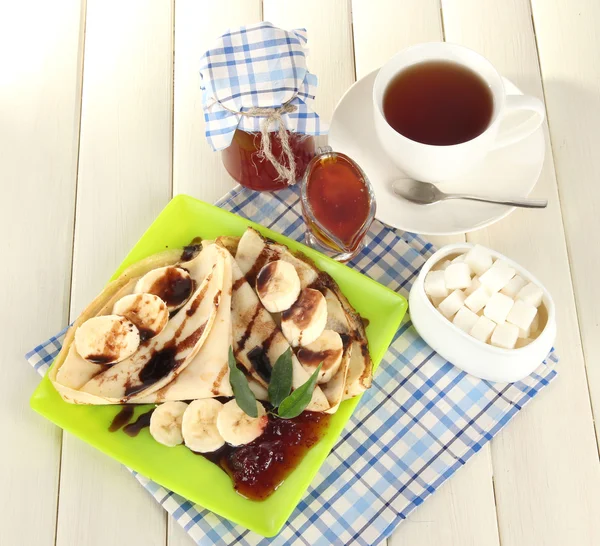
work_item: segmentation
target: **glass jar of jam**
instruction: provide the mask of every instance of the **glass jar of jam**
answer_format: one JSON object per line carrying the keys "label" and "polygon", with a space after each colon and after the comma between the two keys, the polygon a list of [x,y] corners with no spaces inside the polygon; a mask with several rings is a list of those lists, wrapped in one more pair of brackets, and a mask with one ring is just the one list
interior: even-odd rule
{"label": "glass jar of jam", "polygon": [[[231,145],[222,151],[222,161],[227,171],[237,182],[246,187],[258,191],[270,191],[283,189],[289,186],[285,180],[281,180],[275,168],[270,161],[260,155],[262,139],[261,133],[246,132],[238,129],[235,133]],[[315,143],[313,137],[288,131],[289,144],[296,162],[296,181],[301,180],[307,168],[315,153]],[[273,154],[283,164],[287,165],[278,132],[269,132]]]}
{"label": "glass jar of jam", "polygon": [[301,201],[303,214],[307,227],[305,238],[307,244],[339,261],[347,261],[354,257],[364,246],[364,238],[375,216],[376,206],[375,196],[371,185],[365,174],[357,164],[345,154],[335,152],[329,147],[319,148],[316,156],[307,167],[301,188]]}

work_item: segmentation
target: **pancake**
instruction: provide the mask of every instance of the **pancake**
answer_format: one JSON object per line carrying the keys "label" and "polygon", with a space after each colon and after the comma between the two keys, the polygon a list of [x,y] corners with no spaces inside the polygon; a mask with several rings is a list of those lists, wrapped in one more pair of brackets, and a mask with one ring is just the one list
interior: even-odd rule
{"label": "pancake", "polygon": [[[174,401],[216,397],[232,397],[233,393],[229,380],[228,351],[232,343],[231,336],[231,322],[232,270],[233,258],[229,253],[225,252],[223,287],[214,323],[204,343],[197,354],[175,380],[169,383],[152,395],[145,397],[137,403],[145,403],[161,401]],[[217,245],[210,245],[204,250],[214,252]]]}
{"label": "pancake", "polygon": [[[233,350],[237,361],[245,368],[246,372],[253,380],[264,388],[268,387],[271,371],[278,357],[291,347],[271,316],[262,305],[258,297],[235,262],[233,269],[232,320],[232,328]],[[292,388],[297,388],[303,384],[310,378],[310,374],[303,369],[294,354],[292,358],[293,366]],[[323,411],[329,408],[327,400],[321,389],[316,387],[307,410],[312,411]]]}
{"label": "pancake", "polygon": [[[285,246],[264,238],[259,232],[249,227],[236,245],[236,260],[249,282],[253,285],[258,274],[265,265],[276,260],[284,260],[294,265],[300,279],[302,289],[309,288],[316,289],[323,293],[328,301],[328,309],[335,309],[328,316],[327,328],[346,335],[352,347],[344,355],[346,362],[350,354],[347,376],[344,381],[344,390],[343,399],[351,398],[363,392],[371,386],[373,365],[369,353],[367,340],[363,321],[350,304],[330,275],[319,270],[313,262],[301,253],[293,253]],[[235,248],[235,243],[228,237],[227,245]],[[336,386],[339,391],[339,377]],[[340,366],[341,371],[346,366]],[[340,318],[345,316],[345,321]]]}
{"label": "pancake", "polygon": [[[125,270],[119,278],[107,286],[82,314],[68,332],[62,349],[49,373],[50,379],[65,400],[73,403],[102,404],[137,403],[152,400],[152,395],[177,378],[193,360],[212,331],[223,290],[227,252],[217,245],[212,245],[187,262],[180,262],[181,251],[170,251],[150,257]],[[147,272],[157,268],[176,264],[185,268],[190,274],[196,287],[188,301],[168,322],[165,328],[158,335],[141,344],[136,352],[128,358],[111,366],[91,363],[79,356],[73,342],[76,329],[90,318],[110,313],[113,305],[122,296],[133,292],[136,282]],[[207,386],[201,382],[195,381],[198,393]],[[227,348],[228,338],[221,341]],[[182,381],[189,382],[189,376]]]}

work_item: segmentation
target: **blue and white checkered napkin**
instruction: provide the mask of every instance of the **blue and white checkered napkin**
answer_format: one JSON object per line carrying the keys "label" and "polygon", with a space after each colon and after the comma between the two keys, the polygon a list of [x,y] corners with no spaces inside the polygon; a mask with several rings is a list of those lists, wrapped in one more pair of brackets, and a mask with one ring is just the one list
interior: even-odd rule
{"label": "blue and white checkered napkin", "polygon": [[[241,116],[238,112],[244,112],[254,107],[269,108],[278,108],[285,104],[296,106],[295,111],[282,114],[282,118],[288,130],[307,135],[319,135],[327,132],[317,114],[309,108],[314,98],[317,85],[317,77],[309,72],[306,65],[307,45],[307,34],[305,28],[288,31],[277,28],[267,21],[258,24],[232,29],[219,38],[216,44],[202,56],[200,63],[201,86],[206,125],[206,137],[214,150],[221,150],[230,145],[236,128],[246,131],[259,132],[262,117]],[[271,132],[279,128],[275,121],[270,127]]]}
{"label": "blue and white checkered napkin", "polygon": [[[373,546],[379,544],[418,506],[477,452],[557,375],[552,368],[559,359],[554,352],[531,376],[513,384],[492,383],[475,378],[457,369],[429,348],[416,332],[407,317],[402,325],[376,374],[372,388],[367,391],[335,447],[281,533],[273,539],[266,539],[215,515],[135,473],[137,479],[178,522],[199,545],[266,545],[303,544],[312,546],[349,545]],[[368,235],[367,246],[349,265],[406,296],[419,268],[435,249],[418,236],[393,230],[375,221]],[[304,231],[297,190],[292,188],[273,194],[262,194],[243,189],[234,189],[218,203],[220,207],[246,217],[300,241]],[[43,375],[59,350],[62,339],[60,334],[27,354],[28,361]]]}

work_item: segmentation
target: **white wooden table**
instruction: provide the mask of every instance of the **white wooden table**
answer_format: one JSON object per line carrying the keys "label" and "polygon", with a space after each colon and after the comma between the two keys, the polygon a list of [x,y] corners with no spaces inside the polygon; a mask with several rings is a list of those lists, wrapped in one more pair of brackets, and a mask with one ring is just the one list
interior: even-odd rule
{"label": "white wooden table", "polygon": [[136,240],[174,194],[185,193],[212,202],[234,185],[205,141],[198,71],[198,58],[216,36],[230,26],[266,20],[287,28],[307,27],[309,35],[309,67],[320,79],[316,110],[327,120],[345,89],[400,49],[416,42],[446,40],[464,44],[484,54],[525,92],[545,100],[548,117],[546,163],[534,194],[551,201],[544,212],[519,211],[494,226],[466,236],[504,252],[531,270],[551,291],[558,305],[560,377],[460,472],[402,524],[388,542],[392,545],[583,545],[600,543],[600,469],[594,411],[600,414],[600,247],[596,241],[600,230],[600,9],[599,0],[86,0],[22,1],[0,3],[0,248],[1,332],[0,371],[0,545],[50,546],[191,546],[192,542],[123,467],[33,413],[27,401],[39,378],[23,361],[24,352],[65,325],[95,295]]}

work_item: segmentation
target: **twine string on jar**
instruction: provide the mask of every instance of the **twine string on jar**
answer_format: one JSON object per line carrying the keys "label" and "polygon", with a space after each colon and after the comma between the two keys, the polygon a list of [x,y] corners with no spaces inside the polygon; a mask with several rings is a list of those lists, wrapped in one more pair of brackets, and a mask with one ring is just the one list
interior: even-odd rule
{"label": "twine string on jar", "polygon": [[[278,108],[253,107],[243,111],[239,111],[233,110],[223,105],[220,101],[216,100],[224,109],[234,114],[249,117],[258,117],[265,118],[260,122],[261,142],[260,150],[257,150],[259,158],[268,160],[273,166],[278,174],[277,180],[283,180],[289,185],[295,184],[296,180],[296,163],[294,155],[290,145],[289,136],[282,117],[285,114],[291,113],[297,110],[297,106],[290,104],[294,97],[287,102]],[[276,157],[272,150],[271,140],[269,137],[269,129],[274,123],[278,123],[278,135],[281,142],[282,150],[283,154],[287,160],[287,166]]]}

